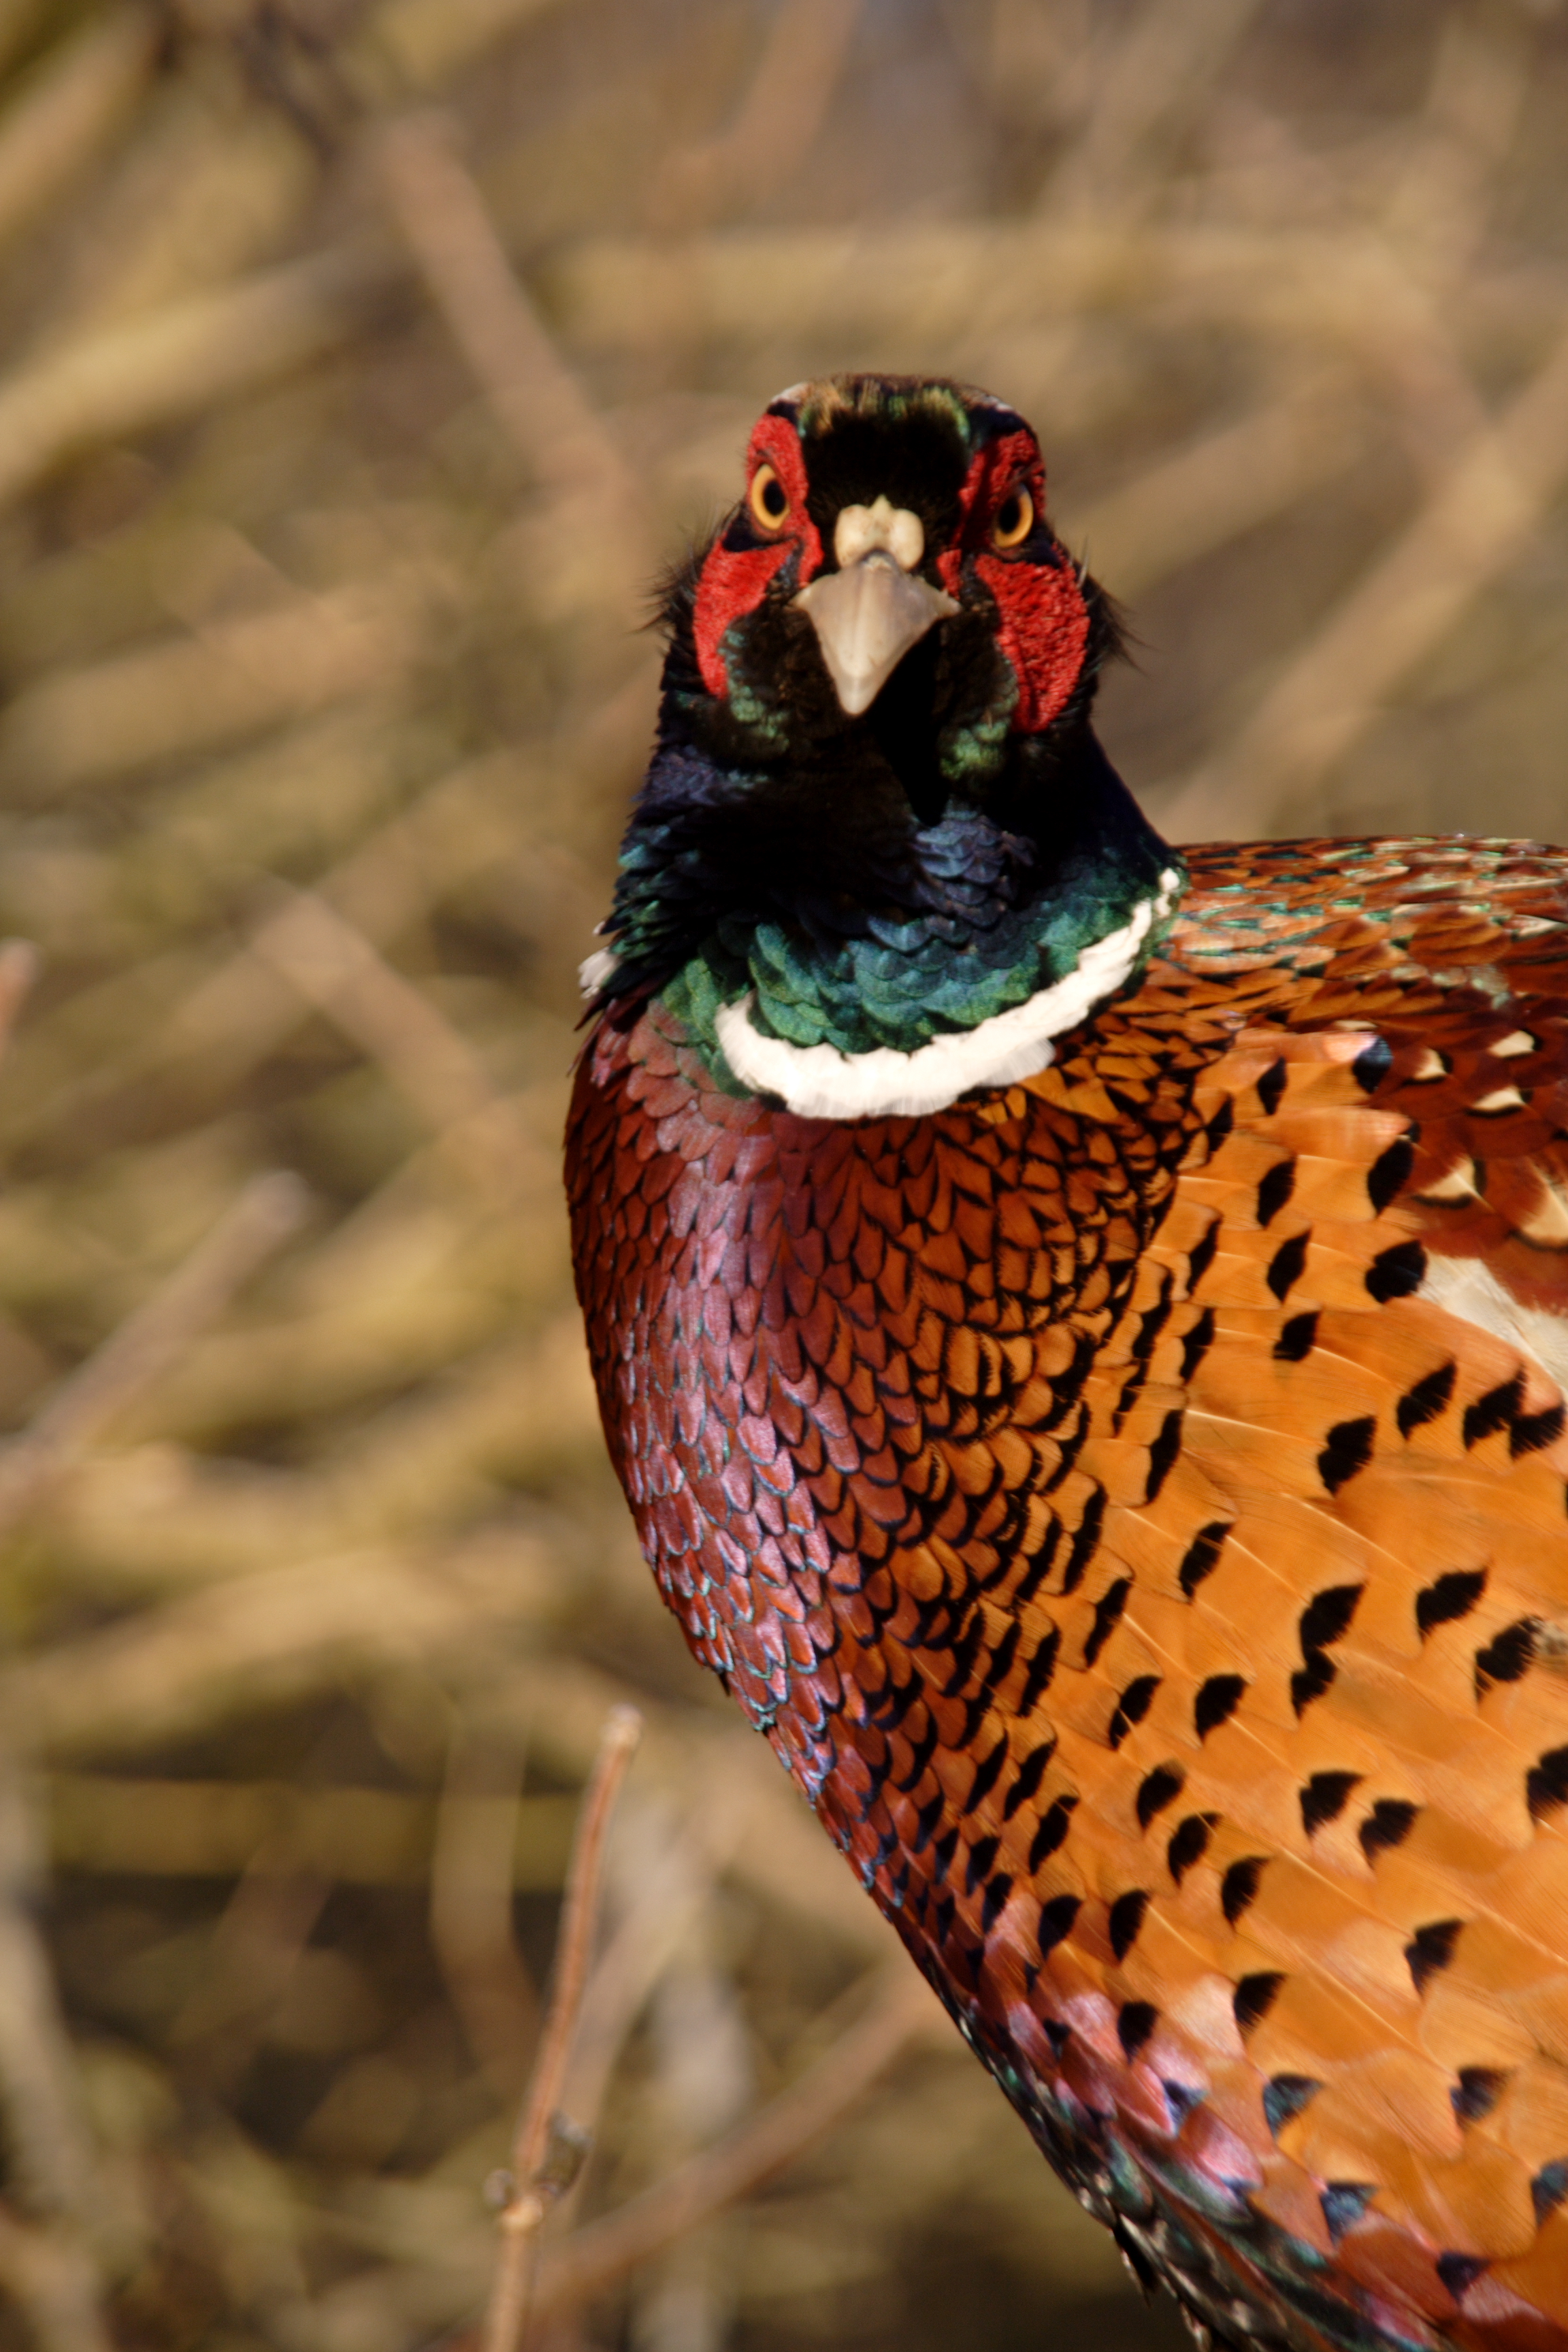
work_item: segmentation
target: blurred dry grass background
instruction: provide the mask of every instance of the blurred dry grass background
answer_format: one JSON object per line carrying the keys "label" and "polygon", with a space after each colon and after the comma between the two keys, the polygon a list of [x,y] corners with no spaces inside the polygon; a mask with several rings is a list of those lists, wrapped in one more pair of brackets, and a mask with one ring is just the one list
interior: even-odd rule
{"label": "blurred dry grass background", "polygon": [[[492,2260],[483,2183],[503,2160],[547,1972],[574,1803],[608,1705],[632,1696],[649,1719],[615,1842],[608,1928],[568,2105],[600,2137],[555,2243],[550,2343],[656,2352],[1167,2342],[972,2063],[888,1977],[888,1937],[770,1761],[689,1664],[641,1567],[602,1452],[572,1304],[557,1172],[574,988],[649,727],[658,649],[635,626],[657,562],[730,500],[748,423],[778,384],[846,364],[960,373],[1014,400],[1048,440],[1058,524],[1132,609],[1141,649],[1104,697],[1110,749],[1173,835],[1450,828],[1563,835],[1568,703],[1568,16],[1545,0],[0,0],[0,929],[37,947],[0,953],[1,1075],[0,1655],[0,2345],[411,2352],[472,2316]],[[674,2228],[763,2147],[800,2151],[772,2184],[700,2226]]]}

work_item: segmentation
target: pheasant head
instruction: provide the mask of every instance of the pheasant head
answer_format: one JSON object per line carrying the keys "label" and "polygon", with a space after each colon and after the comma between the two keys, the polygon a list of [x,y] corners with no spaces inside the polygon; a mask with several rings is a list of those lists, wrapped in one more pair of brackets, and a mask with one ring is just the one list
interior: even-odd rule
{"label": "pheasant head", "polygon": [[795,387],[772,402],[752,435],[741,497],[717,530],[670,583],[664,613],[670,635],[658,749],[626,834],[607,952],[584,975],[602,1003],[671,992],[691,1033],[732,1076],[802,1111],[832,1116],[936,1108],[977,1085],[1033,1074],[1050,1061],[1050,1039],[1136,975],[1173,908],[1181,869],[1122,788],[1091,732],[1090,711],[1100,669],[1119,646],[1114,610],[1050,529],[1039,444],[1019,415],[985,394],[949,383],[860,374]]}

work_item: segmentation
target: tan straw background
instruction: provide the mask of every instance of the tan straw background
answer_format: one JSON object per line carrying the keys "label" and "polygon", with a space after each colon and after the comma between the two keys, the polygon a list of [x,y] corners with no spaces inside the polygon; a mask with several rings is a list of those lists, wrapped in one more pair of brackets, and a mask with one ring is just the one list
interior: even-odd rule
{"label": "tan straw background", "polygon": [[569,2105],[598,2144],[554,2221],[542,2282],[551,2352],[1014,2352],[1171,2345],[987,2083],[890,1966],[888,1937],[771,1761],[689,1664],[641,1568],[601,1447],[571,1297],[557,1169],[574,989],[649,728],[658,648],[637,627],[658,564],[731,498],[749,421],[779,385],[842,365],[958,373],[1022,406],[1047,441],[1058,525],[1131,610],[1140,649],[1103,701],[1110,750],[1175,835],[1412,827],[1568,834],[1568,14],[1547,0],[0,0],[0,995],[13,1032],[0,1076],[0,2351],[416,2352],[472,2318],[493,2262],[488,2204],[538,2024],[575,1799],[608,1706],[635,1696],[649,1727],[627,1783]]}

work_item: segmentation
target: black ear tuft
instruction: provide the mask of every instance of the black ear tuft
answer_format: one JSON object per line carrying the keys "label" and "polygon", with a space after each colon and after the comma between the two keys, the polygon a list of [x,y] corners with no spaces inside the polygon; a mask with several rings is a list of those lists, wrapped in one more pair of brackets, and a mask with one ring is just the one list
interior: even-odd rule
{"label": "black ear tuft", "polygon": [[[1079,570],[1079,586],[1089,615],[1089,625],[1081,676],[1087,681],[1097,681],[1100,671],[1112,661],[1131,658],[1129,648],[1135,641],[1124,608],[1089,572]],[[1064,561],[1069,562],[1073,560],[1064,552]]]}
{"label": "black ear tuft", "polygon": [[658,571],[647,593],[647,617],[642,626],[649,633],[661,631],[671,636],[690,626],[694,612],[697,584],[704,562],[730,518],[724,515],[694,540],[689,548]]}

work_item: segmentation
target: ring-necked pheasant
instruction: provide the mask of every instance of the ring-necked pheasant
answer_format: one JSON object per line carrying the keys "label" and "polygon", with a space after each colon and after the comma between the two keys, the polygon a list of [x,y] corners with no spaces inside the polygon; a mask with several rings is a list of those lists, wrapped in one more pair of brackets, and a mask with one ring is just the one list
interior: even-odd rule
{"label": "ring-necked pheasant", "polygon": [[1473,838],[1273,843],[1175,853],[1145,823],[1089,730],[1115,615],[1051,532],[1035,436],[997,400],[952,384],[858,375],[792,389],[758,423],[740,504],[668,590],[669,649],[657,750],[628,826],[569,1128],[576,1266],[606,1431],[650,1563],[691,1644],[766,1735],[1060,2173],[1197,2325],[1237,2345],[1568,2347],[1568,856]]}

